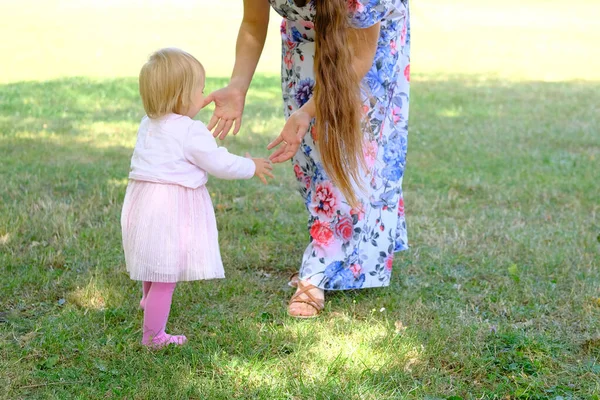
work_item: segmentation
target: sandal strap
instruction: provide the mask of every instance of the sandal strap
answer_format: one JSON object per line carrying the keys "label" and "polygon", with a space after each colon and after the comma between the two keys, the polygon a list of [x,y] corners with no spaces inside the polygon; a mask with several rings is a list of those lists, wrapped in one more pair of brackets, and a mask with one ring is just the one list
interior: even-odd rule
{"label": "sandal strap", "polygon": [[[324,309],[324,300],[317,299],[309,292],[313,289],[317,289],[317,287],[313,285],[309,284],[304,286],[299,286],[298,291],[294,294],[290,300],[290,304],[297,303],[302,303],[307,304],[314,308],[318,313]],[[299,299],[298,296],[305,295],[309,299]]]}
{"label": "sandal strap", "polygon": [[298,303],[306,304],[314,308],[317,313],[321,311],[322,309],[321,305],[312,301],[308,300],[298,299],[292,298],[290,301],[290,305],[295,304],[300,304]]}

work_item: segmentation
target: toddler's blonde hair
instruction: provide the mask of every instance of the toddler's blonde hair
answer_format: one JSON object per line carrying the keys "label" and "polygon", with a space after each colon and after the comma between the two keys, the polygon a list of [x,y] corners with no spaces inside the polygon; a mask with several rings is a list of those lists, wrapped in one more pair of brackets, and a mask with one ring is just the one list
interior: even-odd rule
{"label": "toddler's blonde hair", "polygon": [[185,114],[190,107],[193,93],[203,81],[205,74],[204,68],[198,60],[188,53],[182,50],[174,48],[165,48],[157,51],[151,55],[140,71],[139,80],[139,89],[144,108],[149,118],[159,118],[170,113]]}

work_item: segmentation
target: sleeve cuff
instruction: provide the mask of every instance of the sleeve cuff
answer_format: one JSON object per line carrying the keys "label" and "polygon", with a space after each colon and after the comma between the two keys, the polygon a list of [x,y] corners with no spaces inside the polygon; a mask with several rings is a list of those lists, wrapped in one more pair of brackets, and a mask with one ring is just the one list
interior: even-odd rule
{"label": "sleeve cuff", "polygon": [[256,170],[256,166],[252,159],[246,158],[245,159],[247,166],[248,175],[247,175],[246,179],[250,179],[253,177],[254,177]]}

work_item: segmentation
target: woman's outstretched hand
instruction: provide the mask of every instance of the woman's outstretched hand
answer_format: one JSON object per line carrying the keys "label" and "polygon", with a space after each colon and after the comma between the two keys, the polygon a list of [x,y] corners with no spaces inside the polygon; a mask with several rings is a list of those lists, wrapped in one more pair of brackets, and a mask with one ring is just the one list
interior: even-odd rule
{"label": "woman's outstretched hand", "polygon": [[287,120],[279,136],[268,145],[266,149],[270,150],[279,146],[269,158],[274,163],[281,163],[290,159],[295,155],[299,148],[303,139],[309,128],[312,117],[306,112],[301,109],[294,112]]}
{"label": "woman's outstretched hand", "polygon": [[233,135],[235,135],[239,132],[242,122],[242,117],[245,101],[245,91],[230,85],[211,93],[206,97],[204,107],[213,102],[215,103],[215,109],[212,117],[207,127],[211,131],[213,131],[213,136],[223,140],[234,126]]}

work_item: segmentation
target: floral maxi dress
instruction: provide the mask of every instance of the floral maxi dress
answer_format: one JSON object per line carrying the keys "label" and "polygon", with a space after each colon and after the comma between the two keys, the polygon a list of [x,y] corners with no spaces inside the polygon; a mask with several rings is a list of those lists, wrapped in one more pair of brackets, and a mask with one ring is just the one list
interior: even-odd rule
{"label": "floral maxi dress", "polygon": [[[410,29],[408,0],[348,0],[348,17],[351,26],[358,29],[366,28],[380,22],[380,35],[373,64],[362,83],[364,150],[368,177],[359,195],[362,206],[352,209],[326,175],[313,136],[313,124],[292,161],[296,177],[309,214],[308,227],[311,240],[304,254],[299,277],[325,290],[340,290],[387,286],[390,282],[394,253],[408,249],[402,190],[402,180],[406,161],[409,101],[410,61]],[[311,1],[304,7],[297,7],[292,0],[269,0],[273,8],[284,18],[281,26],[282,42],[282,84],[285,115],[286,119],[311,97],[314,84],[313,62],[315,49],[314,30],[315,2]]]}

